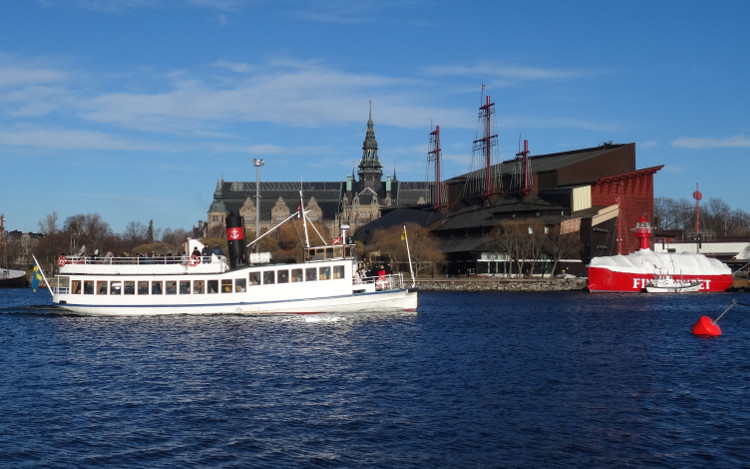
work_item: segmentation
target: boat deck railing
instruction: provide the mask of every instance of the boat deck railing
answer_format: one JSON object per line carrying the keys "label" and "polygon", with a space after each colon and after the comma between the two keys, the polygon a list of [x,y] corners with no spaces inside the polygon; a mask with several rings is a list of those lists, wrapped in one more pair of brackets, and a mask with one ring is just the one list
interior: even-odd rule
{"label": "boat deck railing", "polygon": [[[383,276],[363,277],[361,281],[361,285],[367,285],[374,284],[377,291],[387,291],[403,289],[404,285],[403,274],[398,273],[396,274],[391,274]],[[356,280],[355,285],[356,287]]]}
{"label": "boat deck railing", "polygon": [[[184,256],[106,256],[102,257],[90,256],[79,256],[65,257],[58,260],[61,266],[70,264],[85,265],[144,265],[187,264],[191,257],[183,255]],[[202,256],[197,256],[201,263],[209,263],[218,259],[221,260],[224,256]]]}

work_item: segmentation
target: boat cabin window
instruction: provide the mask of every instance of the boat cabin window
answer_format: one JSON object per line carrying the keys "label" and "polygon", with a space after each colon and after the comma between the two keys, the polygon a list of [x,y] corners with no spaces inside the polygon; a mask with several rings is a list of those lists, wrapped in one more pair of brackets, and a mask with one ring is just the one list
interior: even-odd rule
{"label": "boat cabin window", "polygon": [[124,284],[124,294],[129,295],[135,294],[135,282],[133,281],[125,281]]}
{"label": "boat cabin window", "polygon": [[287,270],[279,270],[277,273],[277,279],[278,283],[288,283],[289,281],[289,271]]}
{"label": "boat cabin window", "polygon": [[166,281],[165,284],[165,293],[168,295],[173,295],[177,293],[177,282],[175,281]]}
{"label": "boat cabin window", "polygon": [[218,280],[208,280],[207,283],[207,293],[212,294],[218,293]]}
{"label": "boat cabin window", "polygon": [[179,293],[182,294],[190,294],[190,281],[188,280],[184,280],[179,282]]}
{"label": "boat cabin window", "polygon": [[71,292],[74,294],[80,294],[81,292],[81,281],[79,280],[74,280],[72,281],[72,285]]}
{"label": "boat cabin window", "polygon": [[319,276],[320,280],[327,280],[331,278],[331,270],[330,266],[326,266],[324,267],[320,267],[319,272]]}
{"label": "boat cabin window", "polygon": [[85,282],[84,280],[84,294],[94,294],[94,281],[90,280],[86,280]]}
{"label": "boat cabin window", "polygon": [[231,293],[232,291],[232,279],[222,279],[221,282],[221,290],[219,290],[223,293]]}
{"label": "boat cabin window", "polygon": [[194,280],[193,283],[193,293],[196,294],[203,294],[205,290],[205,285],[203,280]]}
{"label": "boat cabin window", "polygon": [[275,271],[265,271],[263,274],[263,284],[265,285],[270,284],[274,284],[275,282]]}
{"label": "boat cabin window", "polygon": [[302,282],[303,275],[302,273],[302,269],[292,269],[291,272],[291,281],[294,282]]}
{"label": "boat cabin window", "polygon": [[153,281],[151,287],[151,294],[154,295],[161,295],[163,292],[163,282],[161,281]]}
{"label": "boat cabin window", "polygon": [[333,278],[336,279],[342,279],[345,277],[344,270],[344,266],[342,265],[338,265],[333,267]]}
{"label": "boat cabin window", "polygon": [[120,295],[122,292],[122,283],[120,282],[111,282],[110,294],[113,295]]}
{"label": "boat cabin window", "polygon": [[246,290],[246,280],[243,278],[237,278],[239,279],[235,279],[235,292],[245,292]]}
{"label": "boat cabin window", "polygon": [[108,282],[106,281],[97,281],[97,294],[102,295],[106,295],[108,292]]}
{"label": "boat cabin window", "polygon": [[138,281],[137,284],[138,294],[141,295],[146,295],[148,294],[149,282],[147,281]]}
{"label": "boat cabin window", "polygon": [[249,277],[250,285],[259,285],[260,283],[260,272],[250,272]]}
{"label": "boat cabin window", "polygon": [[317,268],[313,267],[311,268],[306,268],[305,271],[305,280],[308,281],[316,281],[317,279]]}

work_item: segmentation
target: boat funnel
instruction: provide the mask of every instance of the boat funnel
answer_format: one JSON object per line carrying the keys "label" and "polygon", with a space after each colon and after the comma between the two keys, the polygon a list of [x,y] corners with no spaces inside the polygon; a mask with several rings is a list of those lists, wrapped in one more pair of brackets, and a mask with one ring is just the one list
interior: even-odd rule
{"label": "boat funnel", "polygon": [[246,264],[245,253],[244,232],[242,222],[242,218],[230,212],[226,219],[227,233],[230,267],[233,269]]}

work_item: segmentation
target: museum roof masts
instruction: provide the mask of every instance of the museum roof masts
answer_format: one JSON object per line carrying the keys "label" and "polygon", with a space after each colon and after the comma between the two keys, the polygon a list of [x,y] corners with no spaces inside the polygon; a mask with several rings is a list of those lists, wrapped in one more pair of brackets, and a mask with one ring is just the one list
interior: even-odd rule
{"label": "museum roof masts", "polygon": [[[481,105],[479,109],[477,129],[476,133],[477,137],[473,142],[472,153],[472,170],[479,169],[481,164],[482,169],[476,173],[477,178],[471,191],[481,191],[482,196],[485,200],[489,200],[492,195],[499,194],[502,190],[499,175],[493,174],[493,170],[498,171],[497,167],[493,168],[494,164],[499,162],[497,157],[498,145],[498,134],[493,132],[492,115],[495,114],[495,103],[492,103],[489,95],[487,95],[485,103]],[[481,89],[484,90],[484,84]]]}

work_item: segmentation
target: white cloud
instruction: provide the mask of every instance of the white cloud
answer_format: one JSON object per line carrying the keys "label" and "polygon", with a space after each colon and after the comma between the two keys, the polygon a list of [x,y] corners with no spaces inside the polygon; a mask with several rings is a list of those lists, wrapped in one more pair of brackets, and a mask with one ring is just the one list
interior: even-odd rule
{"label": "white cloud", "polygon": [[743,135],[734,136],[723,138],[679,138],[674,140],[671,144],[675,147],[693,149],[718,148],[750,148],[750,138]]}
{"label": "white cloud", "polygon": [[386,8],[389,2],[383,1],[368,1],[362,0],[358,1],[342,0],[319,0],[312,2],[304,2],[304,7],[293,10],[289,10],[288,15],[301,20],[307,21],[324,23],[347,24],[370,23],[378,19],[378,13]]}
{"label": "white cloud", "polygon": [[603,72],[596,72],[589,70],[573,70],[555,69],[491,63],[481,63],[472,66],[458,65],[434,66],[426,68],[426,73],[432,75],[461,76],[473,76],[486,77],[485,85],[505,86],[510,82],[537,80],[553,80],[577,78],[600,74]]}
{"label": "white cloud", "polygon": [[74,150],[144,150],[175,151],[174,145],[150,142],[140,142],[98,132],[62,129],[21,128],[23,129],[5,130],[0,131],[0,145],[35,147]]}
{"label": "white cloud", "polygon": [[68,72],[62,70],[51,68],[47,65],[41,65],[52,60],[47,58],[36,60],[21,60],[6,54],[0,53],[0,89],[7,88],[12,88],[20,86],[30,86],[44,84],[56,84],[66,81],[69,77]]}

